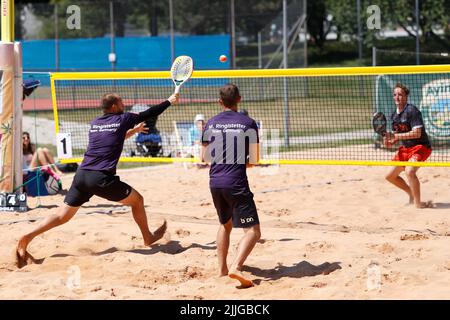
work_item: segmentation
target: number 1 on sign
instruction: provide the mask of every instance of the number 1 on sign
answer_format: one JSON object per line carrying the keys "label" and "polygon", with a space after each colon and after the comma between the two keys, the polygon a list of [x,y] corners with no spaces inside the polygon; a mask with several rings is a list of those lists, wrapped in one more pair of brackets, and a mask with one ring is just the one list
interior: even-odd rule
{"label": "number 1 on sign", "polygon": [[63,159],[72,158],[72,153],[71,134],[69,133],[58,133],[57,136],[57,151],[58,157],[59,159]]}
{"label": "number 1 on sign", "polygon": [[61,142],[63,145],[63,154],[67,154],[66,142],[66,138],[63,138],[61,141]]}

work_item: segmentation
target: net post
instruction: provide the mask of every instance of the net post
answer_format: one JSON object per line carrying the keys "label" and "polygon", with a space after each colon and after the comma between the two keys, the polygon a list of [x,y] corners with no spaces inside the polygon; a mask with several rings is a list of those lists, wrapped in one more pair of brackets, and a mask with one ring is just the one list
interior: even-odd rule
{"label": "net post", "polygon": [[1,38],[3,42],[13,42],[14,40],[14,0],[1,0]]}
{"label": "net post", "polygon": [[1,79],[0,84],[2,93],[2,97],[0,107],[0,124],[1,128],[0,135],[0,192],[10,193],[13,191],[14,175],[14,160],[13,147],[14,143],[13,139],[14,131],[14,44],[11,42],[3,42],[0,46],[0,61]]}
{"label": "net post", "polygon": [[23,181],[22,162],[23,156],[22,133],[22,123],[23,113],[22,109],[23,95],[23,84],[22,53],[22,46],[20,42],[14,42],[14,89],[13,93],[14,97],[13,119],[13,153],[14,175],[13,183],[14,189],[22,185]]}
{"label": "net post", "polygon": [[12,157],[13,155],[13,132],[14,120],[13,122],[14,94],[14,49],[11,43],[14,38],[14,0],[1,0],[1,39],[3,43],[1,48],[0,67],[2,74],[0,86],[1,86],[3,99],[0,106],[0,122],[2,127],[11,129],[7,131],[3,130],[0,140],[0,148],[1,156],[0,163],[1,167],[0,172],[0,192],[13,192],[13,187],[14,165]]}

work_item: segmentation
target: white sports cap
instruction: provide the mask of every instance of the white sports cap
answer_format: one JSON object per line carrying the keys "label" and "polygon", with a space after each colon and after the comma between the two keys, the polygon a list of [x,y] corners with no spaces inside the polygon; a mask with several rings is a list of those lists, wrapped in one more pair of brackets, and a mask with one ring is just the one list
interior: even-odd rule
{"label": "white sports cap", "polygon": [[196,122],[199,121],[205,121],[205,118],[203,114],[197,114],[194,121]]}

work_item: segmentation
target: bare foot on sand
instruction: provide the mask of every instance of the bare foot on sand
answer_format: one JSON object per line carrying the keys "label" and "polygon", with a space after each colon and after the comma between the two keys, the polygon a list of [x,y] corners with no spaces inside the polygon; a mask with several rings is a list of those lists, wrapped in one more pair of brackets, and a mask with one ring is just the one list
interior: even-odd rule
{"label": "bare foot on sand", "polygon": [[34,264],[36,260],[32,255],[27,252],[26,252],[23,254],[19,254],[18,250],[17,252],[16,250],[16,262],[15,260],[16,265],[18,268],[22,268],[27,265]]}
{"label": "bare foot on sand", "polygon": [[28,264],[28,257],[29,255],[27,251],[27,247],[29,242],[27,238],[23,237],[18,241],[18,243],[15,252],[15,262],[18,268],[21,268]]}
{"label": "bare foot on sand", "polygon": [[416,205],[416,208],[422,209],[425,208],[434,208],[435,206],[432,201],[428,201],[426,202],[422,202],[418,205]]}
{"label": "bare foot on sand", "polygon": [[235,269],[232,269],[228,274],[228,275],[230,278],[238,280],[243,288],[248,288],[253,286],[253,282],[245,277],[242,273],[242,272]]}
{"label": "bare foot on sand", "polygon": [[19,269],[25,267],[26,265],[34,263],[35,260],[32,255],[27,252],[28,241],[24,238],[22,238],[17,245],[15,254],[16,264],[16,265]]}
{"label": "bare foot on sand", "polygon": [[167,222],[168,221],[164,220],[163,224],[154,231],[152,235],[149,240],[144,241],[144,245],[147,246],[149,246],[155,242],[161,239],[164,235],[167,229]]}
{"label": "bare foot on sand", "polygon": [[45,258],[39,259],[34,258],[27,250],[27,247],[30,241],[26,236],[23,236],[19,241],[14,251],[14,255],[15,263],[18,268],[22,268],[27,265],[34,264],[42,264]]}
{"label": "bare foot on sand", "polygon": [[225,268],[221,270],[220,269],[219,276],[220,277],[228,276],[229,272],[228,268]]}

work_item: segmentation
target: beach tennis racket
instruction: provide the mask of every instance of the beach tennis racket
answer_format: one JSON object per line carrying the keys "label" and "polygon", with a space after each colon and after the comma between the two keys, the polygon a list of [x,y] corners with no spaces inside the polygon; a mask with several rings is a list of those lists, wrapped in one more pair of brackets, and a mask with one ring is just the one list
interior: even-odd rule
{"label": "beach tennis racket", "polygon": [[373,115],[372,122],[373,128],[376,133],[382,136],[385,136],[386,134],[387,128],[387,121],[385,115],[381,112],[377,112]]}
{"label": "beach tennis racket", "polygon": [[193,61],[191,57],[187,56],[178,56],[174,61],[171,68],[171,76],[173,81],[175,85],[175,94],[177,94],[183,84],[189,80],[192,74],[193,70]]}

